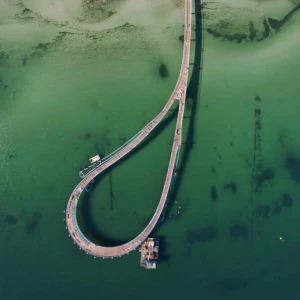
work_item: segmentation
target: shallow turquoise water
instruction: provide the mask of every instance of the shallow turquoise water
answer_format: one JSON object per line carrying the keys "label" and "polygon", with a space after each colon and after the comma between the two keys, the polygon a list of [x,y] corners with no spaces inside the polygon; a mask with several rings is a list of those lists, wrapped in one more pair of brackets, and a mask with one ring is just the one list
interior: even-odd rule
{"label": "shallow turquoise water", "polygon": [[[153,298],[153,292],[157,299],[254,299],[298,299],[298,267],[299,238],[297,233],[299,204],[299,183],[292,179],[286,165],[288,155],[299,157],[298,121],[299,107],[298,97],[300,90],[296,80],[299,76],[299,39],[289,38],[297,33],[294,27],[277,35],[272,39],[251,45],[224,43],[205,36],[204,65],[195,114],[194,141],[187,161],[179,188],[162,224],[153,234],[162,238],[164,258],[153,273],[139,267],[139,255],[137,251],[119,259],[110,260],[94,259],[81,252],[68,236],[63,219],[63,211],[70,193],[79,180],[78,171],[88,163],[88,158],[97,153],[106,154],[118,147],[123,139],[129,139],[160,111],[175,85],[180,65],[182,45],[178,38],[181,33],[181,26],[155,38],[140,30],[108,33],[104,39],[91,44],[82,37],[72,36],[32,59],[23,67],[22,60],[29,50],[11,52],[7,65],[1,67],[1,76],[8,88],[1,88],[0,133],[1,206],[0,257],[1,266],[0,291],[3,299],[82,299],[88,296],[106,299]],[[131,239],[142,229],[157,205],[166,172],[176,119],[171,119],[151,141],[135,154],[111,170],[111,181],[108,173],[101,179],[79,210],[83,231],[104,242],[117,242]],[[255,153],[263,159],[263,168],[271,168],[275,175],[274,179],[265,181],[257,193],[252,186],[255,123],[254,114],[255,107],[261,110],[262,153]],[[282,206],[282,193],[289,193],[294,200],[292,207]],[[169,77],[161,78],[157,70],[161,62],[169,68]],[[192,109],[187,109],[184,127],[190,129]],[[236,183],[237,189],[235,193],[223,187],[231,181]],[[214,202],[211,198],[211,187],[216,186],[218,197]],[[230,228],[239,225],[239,236],[230,235]],[[188,152],[187,143],[182,147],[181,158]],[[273,210],[278,206],[282,208],[278,215]],[[262,101],[254,101],[258,95]]]}

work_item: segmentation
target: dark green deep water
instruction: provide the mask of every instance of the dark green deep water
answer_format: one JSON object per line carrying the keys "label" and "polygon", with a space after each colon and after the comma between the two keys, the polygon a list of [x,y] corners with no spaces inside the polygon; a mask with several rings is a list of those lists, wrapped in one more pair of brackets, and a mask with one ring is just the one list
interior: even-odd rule
{"label": "dark green deep water", "polygon": [[[200,17],[193,46],[194,69],[191,73],[185,121],[185,143],[182,149],[178,176],[165,219],[152,234],[161,238],[161,260],[156,271],[147,271],[139,267],[139,255],[137,251],[119,259],[94,259],[79,250],[66,231],[63,212],[72,189],[79,182],[78,171],[88,163],[88,159],[97,153],[108,154],[137,132],[160,111],[175,85],[181,62],[182,44],[178,38],[182,33],[181,23],[158,34],[149,33],[145,29],[128,27],[106,32],[92,39],[87,35],[63,35],[60,39],[36,40],[34,46],[17,47],[9,38],[1,42],[0,133],[0,299],[84,299],[89,297],[105,299],[248,299],[300,299],[299,274],[300,146],[299,131],[300,95],[299,18],[286,29],[261,42],[249,43],[223,42],[206,34],[202,45]],[[137,235],[151,218],[159,199],[169,158],[175,124],[174,112],[170,112],[165,122],[137,152],[117,165],[100,179],[90,193],[81,199],[78,214],[83,232],[92,239],[110,245],[126,241]],[[158,74],[161,63],[168,67],[168,76],[163,78]]]}

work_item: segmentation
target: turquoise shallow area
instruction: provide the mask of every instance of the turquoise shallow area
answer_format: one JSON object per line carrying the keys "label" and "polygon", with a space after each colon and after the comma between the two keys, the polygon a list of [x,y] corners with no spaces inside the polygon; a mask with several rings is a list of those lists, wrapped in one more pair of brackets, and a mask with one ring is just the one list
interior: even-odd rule
{"label": "turquoise shallow area", "polygon": [[[268,40],[258,43],[238,44],[219,41],[205,35],[203,70],[198,84],[193,81],[188,92],[193,98],[198,85],[198,99],[188,100],[184,127],[194,133],[193,143],[185,140],[181,153],[181,180],[175,195],[173,204],[169,205],[164,221],[153,233],[163,241],[160,262],[156,271],[147,271],[139,267],[139,253],[136,251],[120,259],[107,260],[95,259],[81,252],[68,236],[63,219],[68,197],[79,180],[78,171],[88,163],[88,158],[97,153],[108,154],[137,132],[158,113],[168,99],[177,79],[181,61],[182,44],[178,38],[182,33],[181,24],[156,36],[140,29],[125,28],[107,33],[99,40],[90,43],[87,37],[72,35],[53,45],[46,52],[38,51],[22,67],[22,59],[30,55],[28,48],[11,51],[6,63],[0,66],[0,73],[3,83],[0,90],[0,266],[0,299],[84,299],[88,297],[100,297],[104,299],[235,299],[299,299],[299,263],[299,183],[294,178],[287,167],[287,158],[300,159],[299,120],[299,93],[300,61],[298,51],[300,44],[296,18],[294,23]],[[128,240],[139,233],[153,214],[163,185],[176,121],[170,113],[166,122],[139,151],[116,166],[99,181],[87,197],[81,199],[78,215],[84,233],[103,243],[116,243]],[[258,158],[262,160],[263,170],[270,168],[274,173],[274,178],[267,180],[257,190]],[[161,78],[157,69],[162,62],[168,67],[168,78]],[[261,134],[261,151],[254,150],[255,132]],[[261,111],[260,130],[255,129],[255,108]],[[289,194],[293,199],[292,206],[282,204],[283,194]],[[223,188],[230,182],[236,183],[236,192]]]}

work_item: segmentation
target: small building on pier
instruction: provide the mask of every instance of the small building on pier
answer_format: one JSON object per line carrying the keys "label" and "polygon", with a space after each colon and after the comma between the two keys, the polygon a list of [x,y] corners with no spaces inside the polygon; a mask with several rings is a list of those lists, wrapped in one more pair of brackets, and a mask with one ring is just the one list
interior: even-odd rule
{"label": "small building on pier", "polygon": [[142,244],[140,249],[141,255],[140,263],[141,267],[143,267],[147,269],[156,269],[157,259],[158,261],[159,243],[159,239],[157,238],[147,238]]}
{"label": "small building on pier", "polygon": [[90,163],[92,164],[96,162],[101,160],[100,156],[98,155],[95,156],[89,159]]}

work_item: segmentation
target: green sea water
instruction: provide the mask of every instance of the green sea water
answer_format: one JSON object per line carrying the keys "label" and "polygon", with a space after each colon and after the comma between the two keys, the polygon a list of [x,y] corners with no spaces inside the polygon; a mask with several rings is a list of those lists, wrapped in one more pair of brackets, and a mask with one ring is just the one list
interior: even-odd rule
{"label": "green sea water", "polygon": [[[94,154],[107,155],[136,133],[159,112],[166,102],[176,82],[181,62],[182,44],[178,38],[182,33],[182,24],[174,24],[158,34],[139,27],[126,26],[96,34],[74,30],[73,34],[53,33],[55,29],[40,29],[30,43],[15,40],[10,36],[2,39],[0,74],[0,169],[1,173],[0,196],[0,299],[84,299],[88,297],[100,297],[104,299],[266,299],[299,299],[299,238],[297,230],[299,225],[299,181],[287,166],[288,158],[300,159],[299,120],[300,66],[299,51],[299,17],[272,38],[259,42],[237,44],[204,35],[204,52],[200,51],[201,32],[197,26],[192,52],[197,70],[192,70],[184,126],[186,130],[176,184],[165,217],[153,234],[161,238],[161,260],[156,271],[146,271],[139,266],[139,252],[135,251],[119,259],[95,259],[79,250],[67,233],[63,212],[70,194],[80,179],[78,173]],[[86,235],[102,244],[117,244],[133,238],[144,228],[156,208],[163,185],[175,127],[176,106],[163,124],[140,149],[107,172],[80,201],[78,215],[82,230]],[[264,170],[271,170],[274,176],[257,187],[258,163],[261,159]],[[169,76],[162,79],[158,70],[161,63],[167,65]],[[255,150],[255,134],[261,134],[260,150]],[[256,126],[255,108],[260,110],[260,129]],[[283,194],[289,194],[294,202],[283,203]],[[236,191],[223,187],[232,182],[236,184]],[[203,58],[203,71],[195,62]]]}

